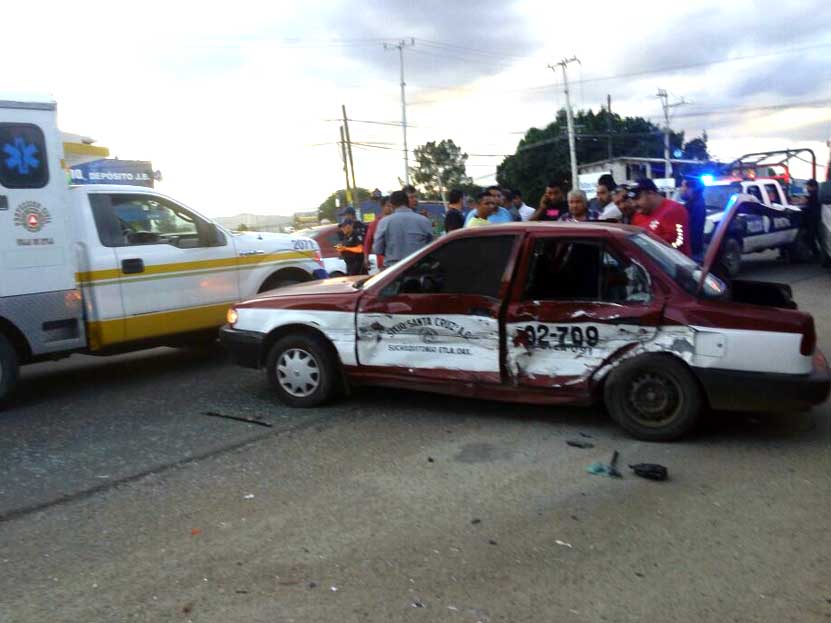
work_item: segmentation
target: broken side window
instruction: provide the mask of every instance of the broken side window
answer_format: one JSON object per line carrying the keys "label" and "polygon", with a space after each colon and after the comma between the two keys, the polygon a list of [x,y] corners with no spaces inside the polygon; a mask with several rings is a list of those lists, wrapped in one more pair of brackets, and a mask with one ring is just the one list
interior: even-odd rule
{"label": "broken side window", "polygon": [[636,264],[622,259],[598,242],[567,240],[555,238],[543,238],[536,241],[531,263],[525,296],[529,300],[570,300],[599,301],[617,303],[641,303],[649,301],[651,288],[649,278],[645,271]]}
{"label": "broken side window", "polygon": [[535,300],[598,300],[600,296],[600,285],[602,245],[594,242],[567,240],[559,238],[541,238],[536,241],[529,271],[525,298]]}

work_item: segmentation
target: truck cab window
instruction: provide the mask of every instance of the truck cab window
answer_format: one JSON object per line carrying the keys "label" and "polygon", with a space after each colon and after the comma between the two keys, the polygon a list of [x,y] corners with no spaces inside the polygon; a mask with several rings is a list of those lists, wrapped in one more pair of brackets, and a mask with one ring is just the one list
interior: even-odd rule
{"label": "truck cab window", "polygon": [[758,186],[750,185],[747,189],[747,193],[754,197],[758,201],[761,203],[765,203],[762,197],[761,191]]}
{"label": "truck cab window", "polygon": [[12,123],[0,123],[0,186],[11,189],[35,189],[45,187],[49,180],[48,163],[44,135],[41,129],[37,126],[32,124]]}
{"label": "truck cab window", "polygon": [[776,204],[781,204],[782,202],[776,185],[772,184],[766,184],[765,187],[766,190],[771,203]]}
{"label": "truck cab window", "polygon": [[497,298],[515,241],[515,235],[504,236],[479,236],[452,241],[440,247],[417,262],[385,289],[383,295],[390,296],[401,293],[416,294],[445,294],[476,295]]}

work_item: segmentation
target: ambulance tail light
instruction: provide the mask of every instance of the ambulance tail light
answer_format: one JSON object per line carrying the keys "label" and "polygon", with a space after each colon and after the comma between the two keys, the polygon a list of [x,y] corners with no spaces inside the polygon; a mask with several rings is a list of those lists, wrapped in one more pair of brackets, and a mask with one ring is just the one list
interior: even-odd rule
{"label": "ambulance tail light", "polygon": [[812,317],[808,317],[805,328],[803,329],[802,338],[800,345],[800,354],[804,356],[809,356],[813,354],[816,346],[816,334],[814,321]]}

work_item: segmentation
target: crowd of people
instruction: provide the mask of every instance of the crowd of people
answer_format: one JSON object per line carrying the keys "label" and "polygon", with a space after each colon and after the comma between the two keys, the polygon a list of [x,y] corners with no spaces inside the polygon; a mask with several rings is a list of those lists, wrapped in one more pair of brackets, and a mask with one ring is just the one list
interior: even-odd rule
{"label": "crowd of people", "polygon": [[[585,222],[592,221],[629,224],[647,229],[675,248],[698,261],[702,260],[704,244],[704,229],[706,213],[701,182],[695,178],[683,179],[680,189],[683,205],[662,195],[651,179],[643,179],[632,185],[617,185],[611,175],[603,175],[597,180],[596,197],[589,201],[585,193],[577,188],[566,192],[558,182],[548,184],[537,208],[525,205],[521,192],[492,185],[476,195],[473,205],[465,212],[465,194],[460,190],[450,190],[443,228],[448,233],[458,229],[516,222],[537,221]],[[416,188],[406,185],[402,190],[393,192],[381,201],[381,213],[368,225],[357,219],[354,208],[348,206],[340,215],[340,250],[349,275],[367,274],[370,268],[369,256],[374,252],[379,270],[391,266],[431,242],[434,236],[433,226],[425,209],[419,210]]]}

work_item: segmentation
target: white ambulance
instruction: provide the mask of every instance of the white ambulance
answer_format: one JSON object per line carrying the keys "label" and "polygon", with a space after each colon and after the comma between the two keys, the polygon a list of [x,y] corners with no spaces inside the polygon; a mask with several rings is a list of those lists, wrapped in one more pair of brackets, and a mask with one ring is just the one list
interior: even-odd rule
{"label": "white ambulance", "polygon": [[117,185],[69,186],[63,164],[63,150],[53,101],[13,101],[0,99],[0,401],[10,396],[22,364],[63,357],[74,352],[105,354],[164,344],[181,344],[195,338],[214,337],[231,304],[271,288],[326,277],[317,242],[308,238],[285,234],[229,231],[176,201],[147,188]]}

